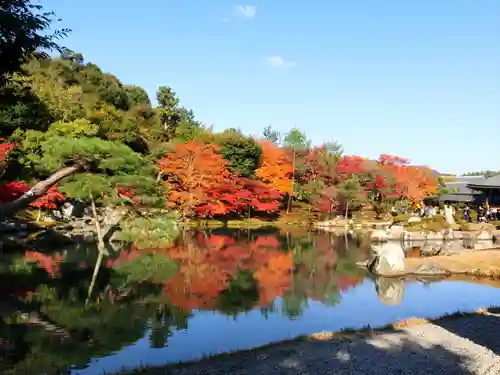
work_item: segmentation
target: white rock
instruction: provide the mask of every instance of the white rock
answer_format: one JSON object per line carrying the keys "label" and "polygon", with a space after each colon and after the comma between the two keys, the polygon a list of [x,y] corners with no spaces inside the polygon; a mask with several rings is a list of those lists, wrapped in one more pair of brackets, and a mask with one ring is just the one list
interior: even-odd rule
{"label": "white rock", "polygon": [[405,255],[401,244],[392,242],[381,244],[373,244],[371,249],[375,251],[376,256],[370,268],[370,271],[375,274],[382,275],[388,275],[392,273],[400,273],[405,271]]}

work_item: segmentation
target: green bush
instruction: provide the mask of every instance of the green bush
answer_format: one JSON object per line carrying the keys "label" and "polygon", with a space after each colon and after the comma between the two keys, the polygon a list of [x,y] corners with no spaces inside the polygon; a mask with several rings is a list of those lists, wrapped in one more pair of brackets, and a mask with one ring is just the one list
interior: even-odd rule
{"label": "green bush", "polygon": [[471,222],[477,222],[477,220],[478,214],[476,210],[471,209],[470,212]]}
{"label": "green bush", "polygon": [[445,218],[441,215],[434,215],[432,218],[434,222],[442,224],[445,224],[446,222]]}
{"label": "green bush", "polygon": [[442,222],[433,221],[429,221],[424,224],[424,228],[430,231],[435,232],[440,232],[441,230],[449,228],[449,224],[445,222],[441,223]]}
{"label": "green bush", "polygon": [[409,232],[418,232],[423,230],[423,227],[419,224],[415,224],[417,225],[412,225],[405,229]]}

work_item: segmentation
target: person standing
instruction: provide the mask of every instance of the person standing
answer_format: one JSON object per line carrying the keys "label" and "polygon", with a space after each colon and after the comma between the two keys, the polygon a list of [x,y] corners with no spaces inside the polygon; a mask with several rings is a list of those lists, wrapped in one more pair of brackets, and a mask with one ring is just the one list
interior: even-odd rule
{"label": "person standing", "polygon": [[494,221],[498,220],[498,207],[496,206],[492,206],[491,209],[491,220]]}
{"label": "person standing", "polygon": [[468,205],[467,203],[464,209],[464,218],[468,224],[469,223],[471,222],[470,209]]}

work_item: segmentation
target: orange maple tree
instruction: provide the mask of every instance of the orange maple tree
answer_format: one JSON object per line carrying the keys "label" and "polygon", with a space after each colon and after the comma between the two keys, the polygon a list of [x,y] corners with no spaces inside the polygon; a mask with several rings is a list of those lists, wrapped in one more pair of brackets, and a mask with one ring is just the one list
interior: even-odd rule
{"label": "orange maple tree", "polygon": [[260,167],[255,171],[257,178],[264,182],[269,187],[279,191],[283,194],[292,194],[292,167],[290,158],[285,149],[279,147],[269,141],[264,140],[260,142],[262,153]]}
{"label": "orange maple tree", "polygon": [[401,157],[385,154],[381,154],[377,162],[383,172],[390,176],[393,192],[395,197],[400,197],[405,198],[411,201],[420,201],[426,196],[430,195],[436,192],[437,188],[436,180],[433,175],[432,171],[428,167],[409,165],[409,160]]}
{"label": "orange maple tree", "polygon": [[172,206],[181,209],[185,217],[193,214],[195,207],[206,200],[208,192],[228,176],[228,172],[227,168],[228,162],[218,153],[219,147],[212,144],[205,144],[195,141],[176,145],[174,150],[168,154],[158,162],[158,168],[165,178],[170,192],[169,201]]}

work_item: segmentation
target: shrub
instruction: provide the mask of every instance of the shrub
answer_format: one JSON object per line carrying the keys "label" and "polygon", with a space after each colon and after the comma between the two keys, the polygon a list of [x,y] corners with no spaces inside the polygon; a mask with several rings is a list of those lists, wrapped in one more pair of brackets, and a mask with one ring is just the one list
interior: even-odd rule
{"label": "shrub", "polygon": [[418,225],[412,225],[407,228],[407,231],[410,232],[418,232],[423,230],[423,227],[421,225],[417,224]]}
{"label": "shrub", "polygon": [[471,221],[473,222],[477,222],[477,220],[478,214],[476,210],[471,209],[470,212]]}
{"label": "shrub", "polygon": [[433,217],[433,221],[437,223],[444,224],[442,225],[446,224],[446,222],[445,218],[441,215],[434,215]]}
{"label": "shrub", "polygon": [[440,232],[441,230],[449,228],[449,224],[445,222],[441,223],[442,222],[431,221],[429,222],[427,222],[424,224],[424,228],[430,231],[435,232]]}

